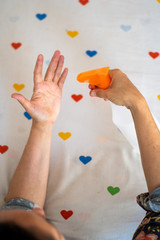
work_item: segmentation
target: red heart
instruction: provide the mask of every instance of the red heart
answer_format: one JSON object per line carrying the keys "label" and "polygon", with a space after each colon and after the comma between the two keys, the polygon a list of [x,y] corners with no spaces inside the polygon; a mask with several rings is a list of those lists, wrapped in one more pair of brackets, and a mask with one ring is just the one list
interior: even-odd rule
{"label": "red heart", "polygon": [[86,5],[89,1],[90,0],[79,0],[79,1],[82,5]]}
{"label": "red heart", "polygon": [[159,55],[159,53],[157,52],[149,52],[149,55],[154,59],[158,57]]}
{"label": "red heart", "polygon": [[73,94],[71,97],[77,102],[83,98],[83,97],[84,96],[80,95]]}
{"label": "red heart", "polygon": [[12,43],[11,45],[15,50],[19,48],[22,44],[20,43]]}
{"label": "red heart", "polygon": [[5,146],[0,145],[0,153],[2,153],[2,154],[8,150],[8,146],[4,145]]}
{"label": "red heart", "polygon": [[60,212],[64,219],[66,220],[72,216],[73,215],[73,211],[69,210],[70,211],[63,210]]}

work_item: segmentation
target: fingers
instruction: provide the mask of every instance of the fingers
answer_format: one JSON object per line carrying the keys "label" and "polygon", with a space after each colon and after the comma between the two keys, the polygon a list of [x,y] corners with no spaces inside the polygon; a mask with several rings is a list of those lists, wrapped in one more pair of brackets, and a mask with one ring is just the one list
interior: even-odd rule
{"label": "fingers", "polygon": [[61,75],[61,76],[58,82],[58,86],[62,89],[66,78],[68,73],[68,68],[65,68],[62,74]]}
{"label": "fingers", "polygon": [[43,80],[42,72],[43,64],[43,55],[41,54],[39,55],[38,55],[34,71],[34,83],[37,83]]}
{"label": "fingers", "polygon": [[30,114],[30,113],[32,106],[29,100],[26,99],[23,95],[19,94],[15,93],[17,94],[12,94],[11,97],[17,99],[27,112]]}
{"label": "fingers", "polygon": [[111,90],[107,89],[109,90],[96,89],[95,90],[91,90],[90,92],[90,96],[95,97],[99,97],[105,99],[109,99],[109,91]]}
{"label": "fingers", "polygon": [[60,56],[60,51],[58,50],[56,51],[55,52],[52,58],[46,73],[45,76],[44,80],[47,81],[52,81],[55,75],[55,71],[56,71]]}
{"label": "fingers", "polygon": [[88,87],[89,89],[93,90],[94,89],[98,89],[99,87],[94,85],[94,88],[93,85],[89,84]]}
{"label": "fingers", "polygon": [[53,78],[52,80],[56,83],[60,80],[59,79],[63,66],[64,62],[64,57],[65,56],[61,55],[58,62],[58,65]]}

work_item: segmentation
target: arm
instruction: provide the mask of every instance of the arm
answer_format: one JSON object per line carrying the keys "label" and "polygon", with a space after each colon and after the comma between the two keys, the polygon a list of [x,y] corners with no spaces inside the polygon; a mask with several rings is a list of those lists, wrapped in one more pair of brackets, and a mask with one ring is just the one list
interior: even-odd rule
{"label": "arm", "polygon": [[47,187],[49,167],[50,154],[51,140],[51,133],[52,128],[48,125],[45,127],[41,127],[34,123],[32,125],[29,138],[18,166],[12,179],[8,192],[6,199],[16,198],[17,197],[26,199],[31,201],[37,204],[43,208],[45,200]]}
{"label": "arm", "polygon": [[27,143],[17,168],[11,181],[6,199],[17,198],[17,197],[26,199],[36,203],[43,208],[45,200],[48,179],[49,167],[51,140],[52,127],[58,116],[60,109],[61,98],[63,85],[65,81],[67,74],[68,70],[66,67],[61,75],[61,73],[64,61],[64,57],[61,55],[60,57],[60,52],[56,51],[53,56],[45,76],[44,81],[42,77],[43,56],[41,55],[38,56],[34,72],[34,86],[33,93],[32,97],[30,101],[26,99],[23,95],[19,94],[12,94],[12,97],[17,99],[20,103],[30,115],[32,118],[32,125],[30,135]]}
{"label": "arm", "polygon": [[133,118],[137,136],[138,141],[141,155],[141,159],[144,172],[149,192],[151,194],[153,190],[160,186],[160,133],[158,128],[154,121],[148,106],[145,100],[141,101],[143,102],[137,102],[132,106],[130,110]]}
{"label": "arm", "polygon": [[115,104],[127,107],[131,112],[133,119],[136,131],[138,141],[141,155],[141,159],[144,172],[148,188],[149,194],[156,188],[160,186],[160,133],[154,121],[148,106],[144,97],[139,91],[132,83],[124,73],[117,69],[108,71],[112,80],[109,89],[105,90],[97,89],[93,90],[90,85],[89,87],[91,90],[90,95],[100,97],[109,100]]}

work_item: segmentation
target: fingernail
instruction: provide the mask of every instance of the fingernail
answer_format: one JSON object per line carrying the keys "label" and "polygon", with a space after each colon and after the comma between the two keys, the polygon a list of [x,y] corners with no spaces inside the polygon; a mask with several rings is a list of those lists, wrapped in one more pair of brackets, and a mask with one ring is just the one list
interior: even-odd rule
{"label": "fingernail", "polygon": [[96,96],[96,92],[95,91],[91,91],[91,96]]}

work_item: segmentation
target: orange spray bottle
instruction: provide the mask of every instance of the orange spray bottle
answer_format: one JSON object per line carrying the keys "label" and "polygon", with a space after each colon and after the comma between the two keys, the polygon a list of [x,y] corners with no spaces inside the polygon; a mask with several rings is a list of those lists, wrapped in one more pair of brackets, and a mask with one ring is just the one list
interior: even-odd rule
{"label": "orange spray bottle", "polygon": [[77,77],[77,80],[80,82],[86,82],[90,84],[93,89],[97,88],[96,87],[96,86],[102,89],[106,89],[110,86],[111,80],[108,73],[109,69],[109,67],[103,67],[105,68],[101,68],[80,73]]}

